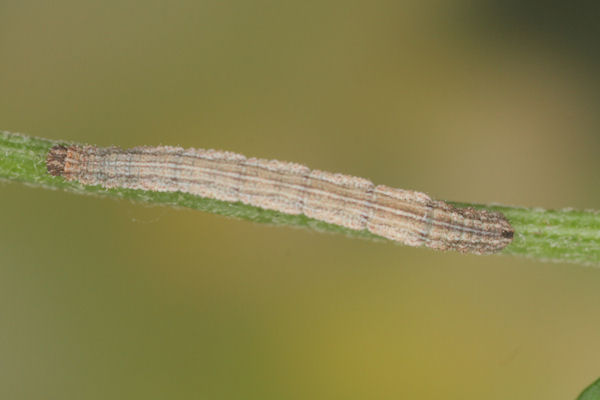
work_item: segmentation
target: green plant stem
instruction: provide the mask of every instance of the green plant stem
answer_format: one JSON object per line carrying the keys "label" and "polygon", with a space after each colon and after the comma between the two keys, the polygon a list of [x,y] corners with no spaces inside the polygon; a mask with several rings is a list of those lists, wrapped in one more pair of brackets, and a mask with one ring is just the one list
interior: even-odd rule
{"label": "green plant stem", "polygon": [[[0,179],[21,182],[29,185],[55,189],[61,189],[73,192],[123,198],[146,203],[185,207],[222,215],[232,216],[257,222],[284,225],[306,227],[317,230],[335,232],[367,238],[385,240],[366,231],[355,231],[315,220],[302,215],[289,215],[274,211],[266,210],[240,203],[232,203],[203,198],[185,193],[165,193],[126,189],[107,189],[97,186],[87,186],[74,182],[67,182],[63,178],[50,176],[46,170],[45,159],[50,148],[56,144],[74,144],[6,132],[0,132]],[[589,265],[600,265],[600,211],[550,210],[464,203],[451,203],[458,206],[500,211],[507,217],[515,230],[515,240],[500,254],[514,254],[549,261],[570,262]]]}

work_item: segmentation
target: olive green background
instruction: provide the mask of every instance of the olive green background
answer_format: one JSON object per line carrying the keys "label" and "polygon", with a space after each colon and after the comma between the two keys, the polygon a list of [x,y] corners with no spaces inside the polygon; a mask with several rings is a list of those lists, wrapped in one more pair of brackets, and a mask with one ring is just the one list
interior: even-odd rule
{"label": "olive green background", "polygon": [[[437,252],[290,228],[272,227],[186,210],[155,207],[0,183],[0,397],[8,399],[180,399],[570,399],[600,375],[600,270],[565,264],[549,264],[506,256],[471,256]],[[380,184],[424,191],[439,199],[556,208],[600,208],[600,142],[597,8],[593,5],[579,7],[532,1],[213,1],[0,1],[0,128],[50,138],[124,147],[163,144],[232,150],[251,156],[296,161],[309,167],[367,177]]]}

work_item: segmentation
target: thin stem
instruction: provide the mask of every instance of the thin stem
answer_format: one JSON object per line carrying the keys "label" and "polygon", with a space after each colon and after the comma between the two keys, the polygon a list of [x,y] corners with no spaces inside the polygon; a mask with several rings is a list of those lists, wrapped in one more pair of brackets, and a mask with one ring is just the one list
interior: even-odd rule
{"label": "thin stem", "polygon": [[[61,189],[78,193],[124,198],[147,203],[191,208],[212,213],[240,218],[263,223],[304,227],[366,238],[385,240],[366,231],[356,231],[312,219],[302,215],[289,215],[274,211],[266,210],[240,203],[232,203],[203,198],[185,193],[168,193],[126,189],[107,189],[97,186],[86,186],[73,182],[68,182],[59,177],[54,177],[47,173],[45,161],[49,149],[56,144],[73,144],[6,132],[0,132],[0,179],[21,182],[29,185],[55,189]],[[570,262],[587,265],[600,265],[600,211],[550,210],[464,203],[451,203],[464,208],[468,206],[502,212],[510,222],[515,230],[515,240],[500,254],[515,254],[547,261]]]}

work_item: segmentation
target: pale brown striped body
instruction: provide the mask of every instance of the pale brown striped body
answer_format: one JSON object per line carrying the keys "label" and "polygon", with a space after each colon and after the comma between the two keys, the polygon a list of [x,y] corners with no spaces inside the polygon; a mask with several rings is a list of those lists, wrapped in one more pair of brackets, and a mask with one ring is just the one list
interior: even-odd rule
{"label": "pale brown striped body", "polygon": [[479,254],[495,253],[512,242],[513,229],[502,214],[469,208],[456,208],[444,202],[433,200],[423,193],[375,185],[367,179],[309,169],[301,164],[252,158],[231,152],[171,147],[140,147],[127,150],[89,146],[54,146],[48,155],[47,164],[49,173],[90,185],[100,185],[106,188],[118,187],[166,192],[183,192],[229,202],[239,202],[288,214],[302,214],[315,219],[357,230],[367,229],[374,234],[412,246],[425,246],[440,250],[454,250]]}

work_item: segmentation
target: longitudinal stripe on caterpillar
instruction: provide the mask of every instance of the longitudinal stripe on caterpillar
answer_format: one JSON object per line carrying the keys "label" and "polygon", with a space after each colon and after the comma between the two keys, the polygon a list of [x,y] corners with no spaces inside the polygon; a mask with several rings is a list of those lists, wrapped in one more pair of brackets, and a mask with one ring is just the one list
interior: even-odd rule
{"label": "longitudinal stripe on caterpillar", "polygon": [[288,214],[302,214],[315,219],[357,230],[368,230],[377,235],[412,246],[425,246],[436,249],[485,254],[499,251],[511,243],[514,232],[510,224],[502,214],[488,211],[454,207],[444,202],[432,200],[424,193],[375,185],[367,179],[315,170],[293,163],[244,157],[240,154],[210,150],[177,148],[164,146],[156,147],[140,147],[128,150],[87,146],[54,146],[47,156],[47,169],[53,175],[62,176],[68,180],[111,188],[117,187],[166,192],[181,192],[224,201],[243,203]]}

